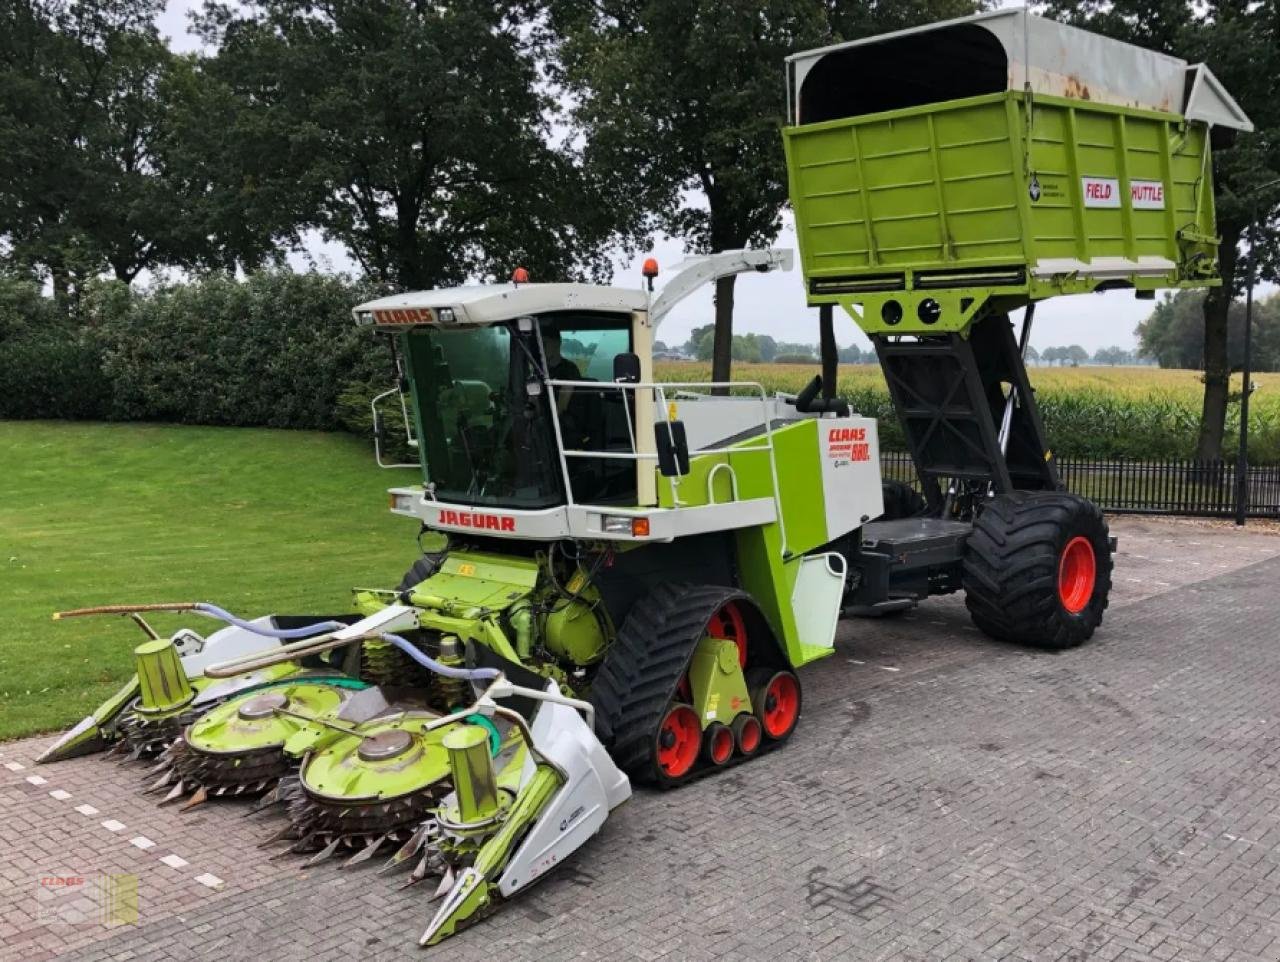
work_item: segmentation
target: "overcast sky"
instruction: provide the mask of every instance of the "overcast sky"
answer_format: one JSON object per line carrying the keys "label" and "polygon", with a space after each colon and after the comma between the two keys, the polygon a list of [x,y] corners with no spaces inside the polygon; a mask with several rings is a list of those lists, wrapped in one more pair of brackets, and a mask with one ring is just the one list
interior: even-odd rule
{"label": "overcast sky", "polygon": [[[1136,300],[1132,292],[1112,291],[1104,293],[1051,298],[1038,306],[1031,344],[1038,349],[1075,343],[1091,351],[1113,345],[1129,348],[1136,346],[1135,326],[1151,312],[1152,302]],[[740,275],[736,288],[735,332],[769,334],[778,340],[817,343],[817,311],[806,307],[799,268],[788,273]],[[684,343],[693,327],[710,322],[714,313],[710,286],[689,297],[674,310],[658,333],[659,339],[671,345]],[[188,32],[187,12],[201,5],[195,0],[170,0],[157,23],[176,52],[199,50],[199,42]],[[306,256],[291,259],[299,269],[313,263],[318,269],[357,272],[357,268],[340,245],[325,242],[317,236],[311,238]],[[651,251],[663,269],[671,268],[687,256],[681,241],[658,236]],[[640,254],[633,260],[618,259],[613,283],[620,285],[641,284],[640,263],[647,254]],[[865,350],[870,345],[851,320],[837,312],[836,337],[841,346],[855,343]],[[796,238],[789,210],[775,246],[796,249]],[[1000,6],[1022,6],[1005,0]]]}

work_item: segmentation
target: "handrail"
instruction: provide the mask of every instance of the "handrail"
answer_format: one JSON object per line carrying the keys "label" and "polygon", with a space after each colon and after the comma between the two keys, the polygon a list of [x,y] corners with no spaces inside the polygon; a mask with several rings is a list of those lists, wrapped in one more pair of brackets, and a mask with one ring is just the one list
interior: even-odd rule
{"label": "handrail", "polygon": [[727,470],[729,474],[732,502],[739,501],[736,473],[730,464],[722,462],[712,467],[708,473],[707,480],[707,498],[709,503],[717,504],[715,497],[713,484],[716,476],[721,470]]}
{"label": "handrail", "polygon": [[[553,426],[568,506],[577,506],[567,465],[570,458],[639,461],[657,461],[657,453],[637,451],[636,434],[638,427],[631,427],[629,412],[628,423],[632,451],[628,452],[608,451],[593,451],[565,448],[556,389],[599,391],[618,390],[625,402],[629,392],[652,391],[664,412],[668,410],[667,390],[728,388],[752,390],[760,401],[765,443],[761,446],[711,447],[690,451],[690,455],[738,455],[758,453],[767,454],[769,461],[776,520],[781,538],[781,553],[785,557],[788,552],[786,528],[780,496],[776,454],[768,395],[760,382],[634,382],[546,379]],[[674,509],[689,508],[688,504],[680,499],[681,474],[667,478]],[[728,464],[721,464],[712,469],[708,477],[709,487],[719,467],[728,467],[731,471],[733,498],[738,501],[736,474]],[[654,422],[655,432],[659,423],[667,423],[670,439],[675,442],[669,419],[664,417],[663,422]],[[711,394],[705,400],[714,401],[717,396]],[[583,505],[594,508],[601,506]]]}
{"label": "handrail", "polygon": [[375,396],[370,403],[373,420],[375,452],[375,460],[380,468],[415,468],[421,466],[414,462],[398,462],[384,463],[382,449],[381,417],[378,406],[381,401],[393,394],[398,394],[406,435],[407,443],[411,448],[418,445],[417,439],[413,437],[413,432],[405,401],[404,395],[397,386]]}

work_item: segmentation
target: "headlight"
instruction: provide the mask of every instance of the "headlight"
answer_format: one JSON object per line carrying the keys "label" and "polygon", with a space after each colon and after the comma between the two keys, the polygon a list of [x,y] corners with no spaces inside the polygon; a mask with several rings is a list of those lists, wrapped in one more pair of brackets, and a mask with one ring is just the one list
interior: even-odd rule
{"label": "headlight", "polygon": [[416,500],[416,495],[403,493],[391,492],[389,499],[390,510],[394,512],[404,512],[413,513]]}
{"label": "headlight", "polygon": [[603,520],[603,533],[616,534],[638,537],[648,537],[650,533],[650,526],[649,519],[644,517],[618,516],[604,515]]}

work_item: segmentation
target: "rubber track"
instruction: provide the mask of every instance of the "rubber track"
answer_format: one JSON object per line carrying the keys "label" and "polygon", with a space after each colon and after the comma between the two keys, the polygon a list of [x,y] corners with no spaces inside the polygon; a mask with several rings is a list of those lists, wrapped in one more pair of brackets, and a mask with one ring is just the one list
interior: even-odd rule
{"label": "rubber track", "polygon": [[597,710],[596,731],[619,767],[642,780],[653,780],[653,753],[656,731],[710,619],[727,601],[751,599],[741,590],[719,586],[667,584],[657,587],[633,606],[593,683],[590,698]]}
{"label": "rubber track", "polygon": [[[977,519],[966,545],[962,575],[967,607],[976,626],[989,635],[1000,640],[1053,649],[1071,648],[1090,638],[1108,604],[1113,564],[1109,546],[1107,525],[1099,509],[1088,499],[1062,492],[1015,492],[992,499]],[[1077,617],[1064,613],[1056,596],[1060,544],[1077,535],[1088,536],[1093,545],[1097,562],[1097,587],[1093,601]]]}

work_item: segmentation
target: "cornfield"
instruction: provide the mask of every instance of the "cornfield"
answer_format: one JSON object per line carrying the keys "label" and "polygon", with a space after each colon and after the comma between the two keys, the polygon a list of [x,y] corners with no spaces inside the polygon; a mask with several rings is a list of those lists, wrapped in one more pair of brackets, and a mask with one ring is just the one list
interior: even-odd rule
{"label": "cornfield", "polygon": [[[1053,450],[1065,458],[1181,458],[1193,455],[1197,437],[1203,390],[1200,371],[1135,367],[1089,367],[1069,368],[1030,367],[1030,374]],[[904,444],[880,369],[873,365],[841,366],[837,394],[849,400],[855,410],[879,419],[882,447],[901,449]],[[1256,389],[1250,401],[1250,458],[1258,462],[1280,461],[1280,373],[1253,374]],[[733,365],[733,379],[759,382],[769,391],[798,392],[818,371],[817,364],[738,364]],[[695,362],[659,362],[656,373],[660,380],[710,380],[710,364]],[[1228,408],[1226,450],[1233,453],[1238,435],[1240,375],[1232,379],[1232,402]]]}

